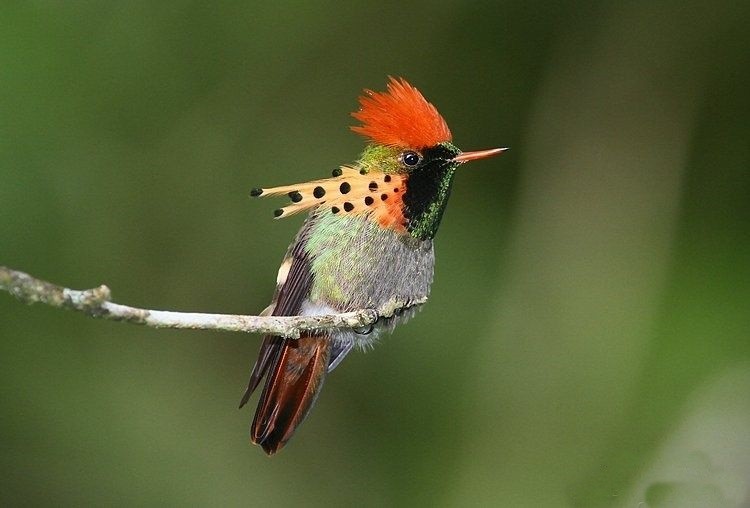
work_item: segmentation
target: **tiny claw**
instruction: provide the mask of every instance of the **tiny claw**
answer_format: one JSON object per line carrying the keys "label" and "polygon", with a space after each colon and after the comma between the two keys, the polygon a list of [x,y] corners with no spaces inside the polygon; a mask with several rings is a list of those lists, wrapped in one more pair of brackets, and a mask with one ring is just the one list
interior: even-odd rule
{"label": "tiny claw", "polygon": [[363,335],[369,335],[374,329],[374,323],[372,323],[365,327],[354,328],[353,330],[356,334]]}

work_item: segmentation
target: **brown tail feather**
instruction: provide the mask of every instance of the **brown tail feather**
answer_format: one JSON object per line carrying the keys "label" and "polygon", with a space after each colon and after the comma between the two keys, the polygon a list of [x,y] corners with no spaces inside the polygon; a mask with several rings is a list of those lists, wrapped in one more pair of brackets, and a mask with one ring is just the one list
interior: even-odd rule
{"label": "brown tail feather", "polygon": [[251,438],[254,443],[258,444],[270,455],[280,450],[291,437],[298,425],[300,425],[311,408],[322,386],[328,366],[331,348],[331,343],[326,336],[304,336],[297,340],[284,340],[272,361],[266,381],[252,425]]}

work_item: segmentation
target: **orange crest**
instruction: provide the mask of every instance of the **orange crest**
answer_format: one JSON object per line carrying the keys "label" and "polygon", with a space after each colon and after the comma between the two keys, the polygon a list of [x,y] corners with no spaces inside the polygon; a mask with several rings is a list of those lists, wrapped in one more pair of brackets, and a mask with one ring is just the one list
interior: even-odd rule
{"label": "orange crest", "polygon": [[453,139],[451,133],[445,121],[432,104],[427,101],[421,93],[404,79],[390,77],[386,92],[381,93],[365,90],[366,95],[359,97],[360,107],[359,111],[352,113],[353,117],[362,122],[363,126],[354,126],[350,129],[380,144],[399,147],[424,148]]}

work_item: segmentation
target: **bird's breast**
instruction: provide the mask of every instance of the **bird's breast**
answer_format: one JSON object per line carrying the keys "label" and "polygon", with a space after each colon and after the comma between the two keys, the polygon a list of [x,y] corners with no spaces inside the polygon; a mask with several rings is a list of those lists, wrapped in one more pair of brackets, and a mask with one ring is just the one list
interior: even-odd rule
{"label": "bird's breast", "polygon": [[309,257],[314,278],[310,295],[310,301],[325,303],[341,310],[351,310],[365,308],[381,309],[394,303],[407,304],[422,300],[428,296],[434,270],[434,253],[432,239],[420,240],[380,226],[366,217],[352,216],[340,216],[324,211],[311,223],[306,240],[305,250]]}

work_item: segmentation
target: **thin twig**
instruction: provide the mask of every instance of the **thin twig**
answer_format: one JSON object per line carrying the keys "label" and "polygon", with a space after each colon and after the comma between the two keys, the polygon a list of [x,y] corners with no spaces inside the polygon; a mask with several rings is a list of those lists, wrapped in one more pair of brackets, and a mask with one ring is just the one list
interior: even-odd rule
{"label": "thin twig", "polygon": [[375,323],[379,317],[389,317],[406,307],[420,304],[424,301],[393,305],[383,309],[366,309],[338,314],[314,316],[255,316],[178,312],[143,309],[117,304],[110,301],[111,293],[106,285],[86,290],[75,290],[59,286],[19,271],[0,266],[0,290],[5,290],[26,304],[42,303],[55,307],[79,311],[93,317],[139,324],[157,328],[196,329],[230,331],[267,334],[295,338],[299,338],[301,331],[332,329],[347,329],[367,327]]}

